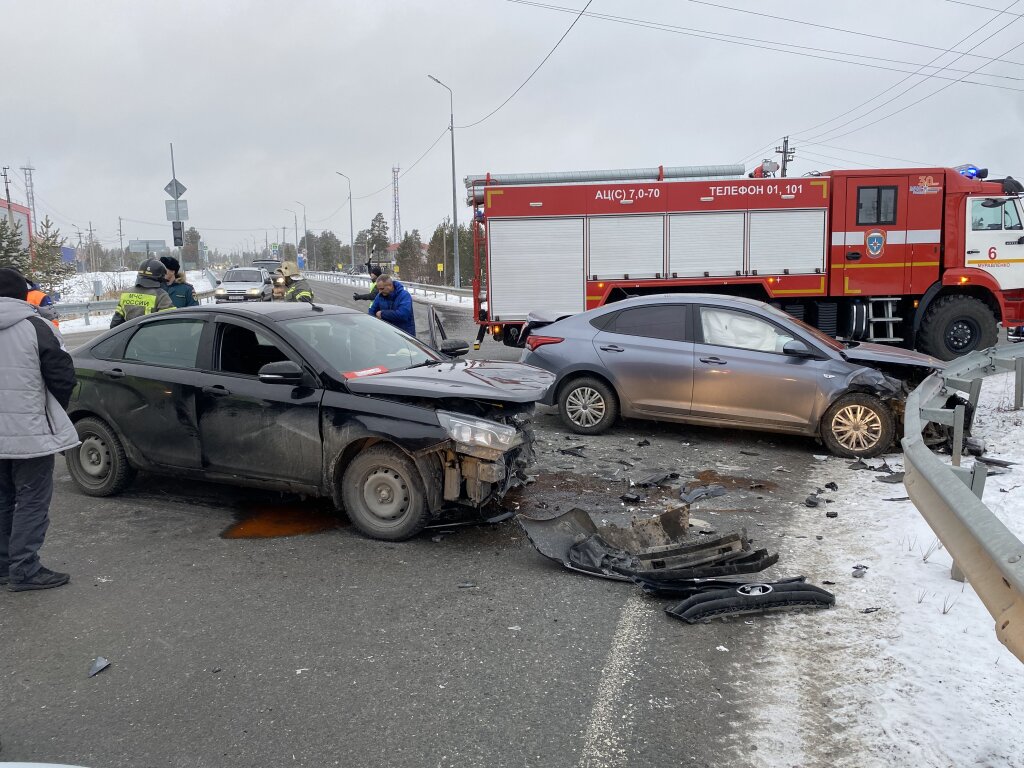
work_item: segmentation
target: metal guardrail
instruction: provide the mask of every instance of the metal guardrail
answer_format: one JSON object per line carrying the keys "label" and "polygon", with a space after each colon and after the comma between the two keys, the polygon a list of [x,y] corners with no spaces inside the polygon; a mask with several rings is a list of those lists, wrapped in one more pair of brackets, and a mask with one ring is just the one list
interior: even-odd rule
{"label": "metal guardrail", "polygon": [[[904,437],[901,441],[905,456],[905,485],[911,500],[954,559],[953,578],[967,578],[995,621],[996,635],[1020,661],[1024,661],[1024,545],[981,501],[987,470],[984,463],[976,461],[971,469],[960,466],[965,430],[970,426],[985,377],[1004,371],[1015,371],[1014,409],[1021,410],[1024,405],[1024,345],[1007,345],[971,354],[950,363],[943,372],[932,374],[907,397]],[[949,426],[953,428],[952,466],[947,465],[925,445],[921,432],[928,422]],[[970,409],[962,402],[949,407],[950,397],[958,392],[966,393]]]}
{"label": "metal guardrail", "polygon": [[[91,325],[91,315],[97,313],[110,314],[117,307],[118,301],[114,299],[80,302],[56,302],[55,307],[61,320],[84,317],[85,325]],[[214,292],[219,278],[211,269],[204,270],[208,283],[215,287],[208,291],[195,293],[200,301],[214,296]]]}
{"label": "metal guardrail", "polygon": [[[402,284],[415,296],[420,295],[431,297],[444,296],[449,298],[458,299],[459,303],[472,303],[472,290],[429,284],[415,283],[402,280]],[[310,279],[369,288],[370,282],[369,277],[332,272],[320,272],[304,271],[302,275]]]}

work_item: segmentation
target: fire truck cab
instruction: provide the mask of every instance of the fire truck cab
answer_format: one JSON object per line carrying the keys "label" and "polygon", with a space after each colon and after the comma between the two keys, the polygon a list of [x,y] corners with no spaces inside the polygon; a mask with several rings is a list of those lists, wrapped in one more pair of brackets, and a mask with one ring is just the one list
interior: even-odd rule
{"label": "fire truck cab", "polygon": [[634,295],[686,291],[717,292],[765,300],[838,338],[898,344],[919,349],[945,360],[997,343],[998,324],[1024,326],[1024,211],[1018,193],[1024,190],[1013,178],[987,182],[957,169],[934,168],[836,171],[800,178],[738,178],[737,167],[714,166],[691,169],[663,168],[605,172],[468,177],[466,182],[474,212],[475,310],[483,331],[509,344],[521,344],[529,313],[562,317]]}

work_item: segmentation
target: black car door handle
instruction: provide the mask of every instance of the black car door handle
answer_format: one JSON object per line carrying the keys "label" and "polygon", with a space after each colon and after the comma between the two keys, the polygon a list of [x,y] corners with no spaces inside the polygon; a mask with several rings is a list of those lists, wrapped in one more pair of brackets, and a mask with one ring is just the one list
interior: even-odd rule
{"label": "black car door handle", "polygon": [[846,259],[850,261],[858,261],[861,257],[861,253],[851,251],[846,254]]}
{"label": "black car door handle", "polygon": [[121,378],[125,376],[125,373],[120,369],[113,369],[104,371],[103,372],[104,375],[110,378]]}
{"label": "black car door handle", "polygon": [[625,349],[617,345],[605,345],[600,347],[601,351],[614,352],[621,352]]}
{"label": "black car door handle", "polygon": [[980,250],[975,249],[973,250],[967,250],[966,254],[972,255],[979,254]]}
{"label": "black car door handle", "polygon": [[700,360],[701,362],[719,365],[726,365],[728,362],[717,357],[701,357]]}
{"label": "black car door handle", "polygon": [[214,396],[224,396],[232,394],[228,389],[220,385],[215,385],[213,386],[206,386],[202,388],[202,393]]}

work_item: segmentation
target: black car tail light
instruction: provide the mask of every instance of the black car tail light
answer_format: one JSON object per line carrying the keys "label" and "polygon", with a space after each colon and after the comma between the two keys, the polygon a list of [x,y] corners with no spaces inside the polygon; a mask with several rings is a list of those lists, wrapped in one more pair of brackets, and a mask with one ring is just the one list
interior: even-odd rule
{"label": "black car tail light", "polygon": [[525,344],[531,351],[535,351],[538,348],[545,345],[561,343],[564,339],[560,337],[540,336],[534,336],[532,335],[527,337]]}

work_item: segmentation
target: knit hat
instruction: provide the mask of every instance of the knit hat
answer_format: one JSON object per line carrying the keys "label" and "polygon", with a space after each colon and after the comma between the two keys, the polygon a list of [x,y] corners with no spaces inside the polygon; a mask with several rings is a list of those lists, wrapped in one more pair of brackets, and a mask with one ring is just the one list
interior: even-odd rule
{"label": "knit hat", "polygon": [[24,301],[27,297],[28,291],[28,287],[26,279],[16,270],[9,268],[0,268],[0,297],[12,298]]}
{"label": "knit hat", "polygon": [[182,269],[179,261],[173,257],[165,256],[160,258],[160,260],[169,271],[178,272]]}

